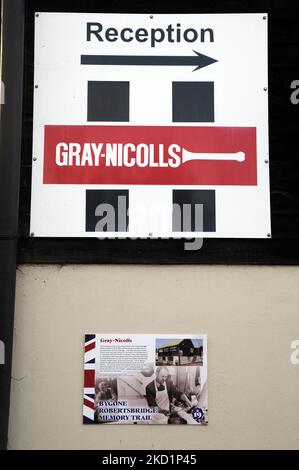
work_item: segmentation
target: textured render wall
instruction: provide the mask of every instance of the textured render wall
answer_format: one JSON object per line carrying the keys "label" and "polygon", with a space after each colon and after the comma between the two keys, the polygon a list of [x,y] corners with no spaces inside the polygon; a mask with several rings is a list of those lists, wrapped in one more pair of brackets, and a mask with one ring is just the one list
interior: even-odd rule
{"label": "textured render wall", "polygon": [[[171,266],[19,266],[17,288],[13,374],[9,445],[13,449],[67,449],[131,449],[146,448],[160,449],[299,448],[299,366],[290,364],[291,342],[299,337],[299,267]],[[209,357],[209,427],[179,426],[86,426],[82,425],[83,347],[84,332],[164,333],[207,333]]]}

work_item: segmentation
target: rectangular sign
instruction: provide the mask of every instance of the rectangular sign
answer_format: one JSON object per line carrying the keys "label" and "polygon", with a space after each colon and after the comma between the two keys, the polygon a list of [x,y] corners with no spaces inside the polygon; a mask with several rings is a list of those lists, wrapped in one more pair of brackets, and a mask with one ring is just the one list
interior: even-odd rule
{"label": "rectangular sign", "polygon": [[256,128],[229,128],[205,127],[104,126],[45,126],[44,174],[44,184],[89,184],[172,185],[257,185],[256,152]]}
{"label": "rectangular sign", "polygon": [[205,335],[161,335],[87,334],[85,339],[84,391],[83,404],[83,424],[181,424],[208,425],[207,347],[207,339]]}
{"label": "rectangular sign", "polygon": [[36,13],[35,30],[35,73],[31,229],[35,236],[56,237],[200,237],[265,238],[271,236],[269,184],[267,14],[209,14],[184,15]]}

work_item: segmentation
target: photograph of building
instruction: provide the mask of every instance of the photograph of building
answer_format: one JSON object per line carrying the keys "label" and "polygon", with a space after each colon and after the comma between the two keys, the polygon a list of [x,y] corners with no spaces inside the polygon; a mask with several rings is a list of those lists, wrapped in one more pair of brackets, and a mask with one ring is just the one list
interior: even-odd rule
{"label": "photograph of building", "polygon": [[187,339],[156,339],[156,365],[172,365],[176,366],[183,365],[202,365],[203,361],[203,349],[202,340],[191,339],[185,338]]}

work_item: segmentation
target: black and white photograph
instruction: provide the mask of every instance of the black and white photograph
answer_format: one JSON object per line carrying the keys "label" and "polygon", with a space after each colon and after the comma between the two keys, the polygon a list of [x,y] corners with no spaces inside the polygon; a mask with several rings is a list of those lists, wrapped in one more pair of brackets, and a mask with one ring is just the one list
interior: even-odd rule
{"label": "black and white photograph", "polygon": [[203,365],[203,348],[202,339],[198,338],[198,339],[185,338],[185,339],[180,338],[172,339],[162,339],[158,338],[160,339],[156,339],[156,365],[160,366],[165,365],[171,366],[190,365],[192,366],[197,365]]}

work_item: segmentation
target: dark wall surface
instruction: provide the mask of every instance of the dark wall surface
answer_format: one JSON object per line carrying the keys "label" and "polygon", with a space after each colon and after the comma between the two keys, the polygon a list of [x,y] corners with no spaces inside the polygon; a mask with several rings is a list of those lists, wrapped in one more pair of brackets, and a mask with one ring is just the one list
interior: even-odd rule
{"label": "dark wall surface", "polygon": [[[186,0],[182,2],[130,1],[62,0],[26,0],[25,62],[22,161],[21,181],[19,241],[18,259],[19,263],[134,263],[205,264],[209,263],[226,264],[299,264],[299,128],[298,124],[299,106],[291,103],[291,83],[295,80],[299,80],[299,4],[288,0],[256,1],[194,1]],[[272,229],[272,239],[259,240],[225,239],[205,239],[202,248],[196,251],[184,251],[184,240],[134,240],[62,239],[29,238],[32,145],[34,45],[34,11],[62,11],[127,13],[269,13],[269,95],[270,129],[270,166]]]}

